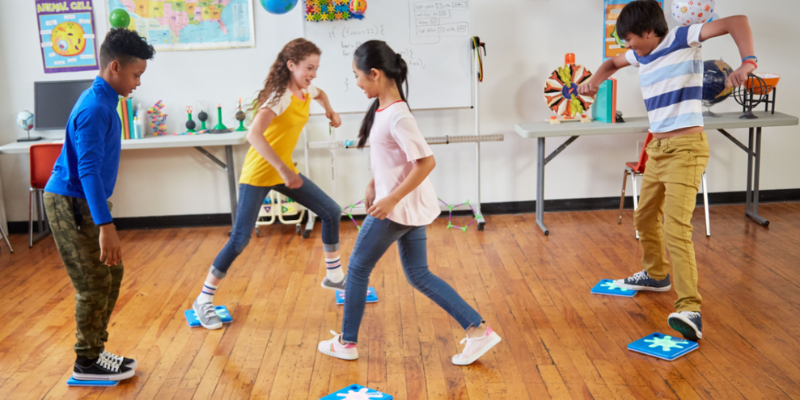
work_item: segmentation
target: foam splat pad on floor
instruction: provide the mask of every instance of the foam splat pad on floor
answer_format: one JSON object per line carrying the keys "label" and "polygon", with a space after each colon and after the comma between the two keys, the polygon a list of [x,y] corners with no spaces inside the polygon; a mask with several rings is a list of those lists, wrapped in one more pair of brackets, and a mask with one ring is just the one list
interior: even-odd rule
{"label": "foam splat pad on floor", "polygon": [[663,359],[668,361],[672,361],[686,354],[699,348],[698,342],[675,338],[671,336],[658,333],[653,333],[628,345],[628,349],[632,351]]}
{"label": "foam splat pad on floor", "polygon": [[[229,323],[232,321],[232,317],[228,310],[225,306],[216,306],[215,309],[216,314],[218,315],[223,323]],[[201,326],[200,322],[194,310],[190,309],[184,312],[185,316],[190,327],[197,327]]]}
{"label": "foam splat pad on floor", "polygon": [[367,388],[357,384],[356,383],[321,398],[318,400],[394,400],[393,396]]}
{"label": "foam splat pad on floor", "polygon": [[[367,292],[366,303],[373,303],[378,302],[378,297],[375,288],[369,287]],[[337,290],[335,291],[336,299],[336,303],[343,306],[345,298],[345,291]]]}
{"label": "foam splat pad on floor", "polygon": [[116,386],[120,381],[113,381],[91,380],[78,380],[72,377],[70,377],[67,382],[67,385],[71,387],[109,387]]}
{"label": "foam splat pad on floor", "polygon": [[618,296],[623,297],[632,297],[636,295],[637,291],[623,288],[619,287],[613,280],[603,279],[596,285],[591,289],[591,293],[595,294],[606,295]]}

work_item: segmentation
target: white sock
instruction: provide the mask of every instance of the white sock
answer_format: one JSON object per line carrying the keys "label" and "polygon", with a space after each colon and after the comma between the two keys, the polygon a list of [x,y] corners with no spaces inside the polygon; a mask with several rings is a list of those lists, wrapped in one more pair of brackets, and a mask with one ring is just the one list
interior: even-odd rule
{"label": "white sock", "polygon": [[335,283],[341,282],[344,278],[344,274],[341,267],[340,257],[337,257],[333,259],[326,259],[326,263],[327,269],[326,277],[331,281]]}
{"label": "white sock", "polygon": [[213,298],[218,286],[213,285],[207,280],[204,284],[203,288],[200,295],[198,296],[197,300],[199,304],[209,303],[213,303]]}

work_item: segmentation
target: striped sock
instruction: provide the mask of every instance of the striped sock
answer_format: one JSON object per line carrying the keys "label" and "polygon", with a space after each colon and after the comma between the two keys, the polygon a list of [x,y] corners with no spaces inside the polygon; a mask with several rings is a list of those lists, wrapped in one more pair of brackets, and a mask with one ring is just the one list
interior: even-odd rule
{"label": "striped sock", "polygon": [[327,272],[326,277],[331,281],[335,283],[341,282],[344,277],[341,266],[340,257],[337,257],[333,259],[326,259]]}
{"label": "striped sock", "polygon": [[200,304],[209,303],[213,303],[213,298],[218,287],[208,282],[205,282],[201,293],[198,297],[198,303]]}

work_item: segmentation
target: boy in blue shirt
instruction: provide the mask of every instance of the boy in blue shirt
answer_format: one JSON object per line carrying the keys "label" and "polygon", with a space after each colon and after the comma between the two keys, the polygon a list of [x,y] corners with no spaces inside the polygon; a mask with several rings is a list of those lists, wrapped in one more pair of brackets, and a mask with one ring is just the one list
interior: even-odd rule
{"label": "boy in blue shirt", "polygon": [[77,355],[72,377],[81,380],[120,380],[133,377],[137,361],[115,355],[106,351],[104,345],[108,338],[107,326],[118,296],[123,273],[121,258],[121,247],[110,212],[111,204],[106,200],[112,195],[118,172],[121,143],[121,121],[116,110],[120,95],[126,97],[140,85],[140,78],[156,51],[134,31],[113,28],[106,36],[100,50],[100,72],[92,87],[83,92],[72,111],[66,129],[66,136],[62,151],[55,165],[44,194],[46,211],[57,247],[76,292],[76,343],[74,348]]}
{"label": "boy in blue shirt", "polygon": [[709,148],[703,127],[702,100],[703,64],[700,45],[707,39],[730,34],[738,47],[743,63],[728,79],[728,85],[735,87],[741,86],[756,67],[752,35],[747,16],[735,16],[706,23],[681,27],[670,32],[661,6],[655,0],[637,0],[624,7],[617,21],[617,32],[625,40],[627,52],[604,63],[590,81],[578,88],[581,95],[595,95],[599,85],[620,69],[632,65],[639,68],[640,82],[654,139],[646,148],[649,159],[646,165],[638,208],[634,218],[643,251],[642,271],[617,282],[620,287],[641,291],[668,291],[671,287],[665,242],[672,259],[675,285],[678,299],[674,304],[678,311],[668,317],[669,324],[687,339],[697,341],[702,338],[701,297],[697,288],[698,277],[693,243],[691,219],[701,178],[708,162]]}

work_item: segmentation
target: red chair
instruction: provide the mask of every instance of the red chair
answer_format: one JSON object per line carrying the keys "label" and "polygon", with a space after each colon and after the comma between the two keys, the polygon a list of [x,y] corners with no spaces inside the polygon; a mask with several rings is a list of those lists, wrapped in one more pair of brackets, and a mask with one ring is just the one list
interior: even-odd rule
{"label": "red chair", "polygon": [[[29,219],[29,247],[51,233],[48,221],[44,207],[44,199],[43,197],[44,189],[52,173],[54,165],[61,153],[63,144],[59,143],[49,143],[32,145],[30,149],[30,169],[31,177]],[[36,208],[38,228],[39,234],[34,238],[33,231],[34,197],[36,201]]]}
{"label": "red chair", "polygon": [[[645,142],[640,154],[638,162],[630,162],[626,163],[626,167],[624,173],[622,190],[620,202],[620,208],[618,220],[619,225],[622,221],[622,214],[626,189],[627,179],[630,174],[632,178],[634,213],[638,208],[638,200],[637,177],[642,176],[645,171],[645,167],[648,157],[646,150],[647,145],[652,141],[654,137],[652,133],[648,132]],[[704,170],[700,188],[703,194],[704,202],[705,219],[706,227],[706,233],[707,237],[711,237],[710,226],[710,222],[708,205],[707,184],[706,174]],[[639,239],[638,230],[635,237]]]}

